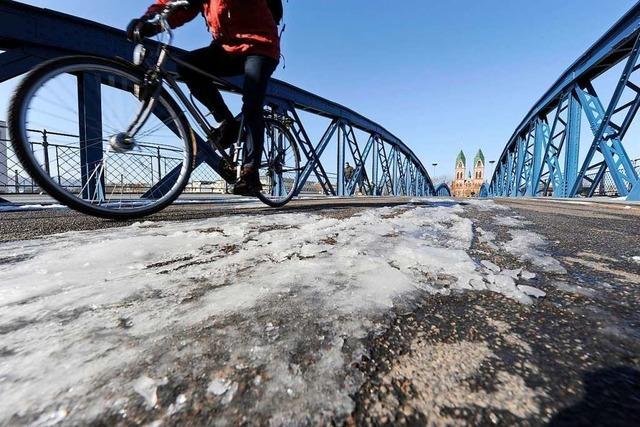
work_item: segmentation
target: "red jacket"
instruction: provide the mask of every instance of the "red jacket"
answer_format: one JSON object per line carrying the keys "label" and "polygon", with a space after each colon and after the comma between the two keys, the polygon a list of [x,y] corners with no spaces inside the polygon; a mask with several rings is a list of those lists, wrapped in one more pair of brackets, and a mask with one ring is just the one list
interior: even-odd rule
{"label": "red jacket", "polygon": [[[220,43],[224,50],[232,54],[263,55],[280,60],[280,39],[278,33],[278,29],[266,0],[210,0],[203,2],[203,6],[193,6],[187,9],[175,11],[169,18],[169,23],[173,29],[193,20],[200,13],[205,17],[209,28],[215,39]],[[155,4],[148,9],[148,13],[153,14],[162,10],[163,5],[172,0],[157,0]]]}

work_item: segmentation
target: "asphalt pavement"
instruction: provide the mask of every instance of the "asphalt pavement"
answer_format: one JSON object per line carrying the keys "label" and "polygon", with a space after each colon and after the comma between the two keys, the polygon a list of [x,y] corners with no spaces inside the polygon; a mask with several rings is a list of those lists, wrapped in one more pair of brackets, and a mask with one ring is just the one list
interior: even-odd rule
{"label": "asphalt pavement", "polygon": [[[634,204],[519,200],[499,200],[494,203],[458,201],[445,203],[462,206],[459,215],[472,223],[474,235],[468,255],[478,263],[513,275],[516,281],[543,291],[530,306],[494,292],[415,292],[410,301],[390,308],[379,316],[376,328],[363,337],[345,339],[341,352],[348,354],[358,348],[358,354],[343,375],[350,384],[347,409],[302,407],[293,424],[310,425],[540,425],[637,426],[640,415],[640,208]],[[196,393],[209,369],[230,369],[227,352],[215,348],[245,316],[225,318],[171,339],[173,345],[187,339],[209,350],[173,363],[168,382],[159,385],[156,405],[152,408],[133,398],[125,409],[100,408],[93,419],[67,417],[58,418],[60,425],[91,422],[95,425],[288,425],[287,419],[271,417],[275,409],[264,403],[260,366],[237,367],[232,375],[235,399],[228,401],[230,383],[220,384],[220,399],[212,382],[213,394]],[[347,219],[384,206],[405,206],[411,199],[301,200],[280,211],[253,205],[216,205],[198,204],[174,206],[148,219],[153,222],[199,220],[237,215],[262,217],[284,213],[299,214],[314,212],[328,218]],[[63,209],[0,213],[0,242],[12,242],[74,231],[111,229],[129,226],[133,223],[98,220]],[[273,324],[258,311],[250,316],[251,324],[267,324],[267,332],[279,327],[279,335],[268,339],[286,340],[288,333],[307,328],[309,335],[332,335],[311,318],[282,315],[288,324]],[[322,347],[301,344],[290,355],[290,365],[303,370],[312,368]],[[43,421],[43,413],[29,412],[11,418],[10,426]],[[163,355],[156,352],[129,369],[137,374]],[[0,363],[19,350],[0,347]],[[447,288],[447,274],[434,278],[435,284]],[[11,333],[14,326],[0,325],[0,336]]]}

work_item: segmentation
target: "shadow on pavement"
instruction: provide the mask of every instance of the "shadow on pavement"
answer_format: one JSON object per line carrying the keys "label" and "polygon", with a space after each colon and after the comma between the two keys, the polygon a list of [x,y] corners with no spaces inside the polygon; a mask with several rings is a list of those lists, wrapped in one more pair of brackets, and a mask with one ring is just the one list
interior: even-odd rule
{"label": "shadow on pavement", "polygon": [[582,401],[558,413],[551,421],[549,425],[554,427],[561,426],[640,426],[640,371],[631,367],[621,366],[588,373],[584,376],[585,390],[585,395]]}

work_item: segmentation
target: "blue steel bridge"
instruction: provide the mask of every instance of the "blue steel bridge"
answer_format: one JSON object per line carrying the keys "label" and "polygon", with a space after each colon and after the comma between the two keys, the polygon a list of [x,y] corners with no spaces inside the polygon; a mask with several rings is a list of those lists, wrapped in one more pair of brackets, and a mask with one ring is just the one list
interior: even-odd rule
{"label": "blue steel bridge", "polygon": [[[503,150],[490,184],[489,195],[497,197],[540,197],[551,196],[559,198],[591,197],[597,195],[625,196],[629,200],[640,200],[640,160],[633,160],[629,155],[631,141],[628,135],[640,106],[640,84],[638,78],[640,47],[640,3],[638,3],[569,67],[531,109],[516,129]],[[598,90],[598,82],[606,78],[615,80],[615,87],[608,103]],[[590,130],[585,133],[584,120]]]}
{"label": "blue steel bridge", "polygon": [[[624,196],[629,200],[640,200],[639,162],[627,154],[625,139],[640,107],[640,82],[635,82],[640,52],[640,2],[624,16],[562,75],[530,110],[509,139],[498,161],[490,183],[481,188],[480,197],[560,197]],[[425,141],[402,141],[382,126],[346,107],[281,81],[273,80],[268,91],[267,108],[288,117],[291,130],[301,149],[304,167],[297,193],[349,197],[359,194],[371,196],[451,196],[447,183],[433,183],[425,165],[429,159],[419,159],[410,147]],[[0,84],[23,74],[46,60],[74,54],[130,58],[133,48],[122,31],[83,19],[11,1],[0,4]],[[106,184],[116,185],[134,192],[144,192],[154,187],[167,170],[181,162],[166,146],[148,146],[138,154],[115,159],[105,173]],[[30,129],[47,154],[50,175],[68,187],[81,184],[82,158],[78,145],[79,135],[87,134],[81,122],[77,131],[48,128]],[[0,121],[0,193],[39,193],[38,189],[24,172],[12,153],[5,129]],[[218,175],[220,157],[198,136],[199,154],[188,192],[225,192],[225,185]],[[616,74],[616,89],[607,105],[595,88],[600,76]],[[321,136],[312,139],[307,121],[321,119],[326,127]],[[225,79],[220,88],[228,93],[238,93],[242,82],[238,79]],[[78,92],[78,106],[82,108],[94,101]],[[350,179],[346,179],[344,172],[347,161],[355,169]],[[583,128],[585,119],[591,132],[587,134]]]}
{"label": "blue steel bridge", "polygon": [[[287,117],[290,128],[301,150],[303,169],[297,194],[308,193],[347,197],[362,194],[373,196],[418,196],[449,195],[448,186],[435,187],[425,167],[408,145],[383,127],[348,108],[283,82],[275,80],[270,85],[267,98],[268,108]],[[0,2],[0,83],[21,75],[46,60],[74,54],[92,55],[111,58],[131,58],[133,47],[122,31],[93,22],[12,1]],[[123,185],[133,192],[145,192],[152,188],[165,173],[181,161],[169,148],[157,145],[142,148],[141,153],[116,158],[105,173],[106,185]],[[49,175],[67,187],[81,186],[82,158],[77,137],[87,133],[82,122],[78,131],[46,128],[31,129],[35,141],[40,141],[48,160]],[[223,191],[224,184],[217,174],[221,158],[197,135],[198,143],[197,165],[187,192]],[[0,192],[34,192],[38,190],[16,161],[7,142],[6,130],[0,125]],[[313,140],[303,117],[323,120],[326,128],[321,137]],[[242,83],[240,79],[226,79],[219,89],[231,93],[238,93]],[[93,102],[99,102],[100,96],[83,98],[78,90],[78,106],[83,110]],[[347,161],[355,169],[349,180],[345,178],[344,172]],[[105,89],[92,87],[93,94]]]}

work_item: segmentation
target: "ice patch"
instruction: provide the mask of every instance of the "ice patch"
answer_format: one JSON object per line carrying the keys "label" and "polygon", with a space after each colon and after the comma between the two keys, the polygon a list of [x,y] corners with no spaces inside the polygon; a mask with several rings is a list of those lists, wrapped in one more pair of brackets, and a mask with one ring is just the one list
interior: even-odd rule
{"label": "ice patch", "polygon": [[187,397],[183,394],[181,394],[177,396],[176,401],[172,404],[171,404],[167,410],[167,415],[170,416],[181,410],[185,405],[187,401]]}
{"label": "ice patch", "polygon": [[62,423],[67,416],[68,412],[64,407],[49,413],[45,413],[33,423],[33,427],[52,427]]}
{"label": "ice patch", "polygon": [[[112,387],[129,390],[131,396],[141,395],[150,408],[158,404],[157,387],[164,384],[145,375],[134,381],[124,377],[127,366],[136,366],[163,340],[181,336],[202,325],[253,312],[258,306],[265,311],[263,325],[228,326],[228,351],[262,366],[263,399],[280,402],[282,420],[296,415],[286,411],[304,407],[313,413],[328,410],[346,414],[354,408],[350,396],[358,389],[357,379],[344,380],[353,356],[342,353],[349,340],[359,340],[377,327],[374,321],[390,307],[404,304],[421,291],[446,294],[452,291],[490,289],[527,304],[532,300],[516,287],[514,278],[500,275],[489,279],[468,253],[474,238],[471,220],[458,216],[464,208],[457,206],[407,206],[369,210],[349,218],[337,219],[309,213],[239,216],[180,222],[145,222],[118,229],[69,233],[31,241],[13,242],[0,245],[0,259],[11,257],[12,262],[0,264],[0,315],[4,347],[12,351],[0,365],[0,425],[13,416],[41,410],[63,396],[65,400],[89,402],[85,413],[69,415],[65,421],[82,423],[114,405]],[[309,316],[336,335],[324,342],[313,365],[303,374],[293,369],[287,360],[296,350],[299,343],[309,341],[308,330],[296,330],[283,338],[277,320],[296,323]],[[186,345],[182,348],[163,348],[163,359],[184,358],[197,350]],[[237,391],[232,382],[226,384],[225,401],[230,403]],[[161,378],[168,374],[161,364],[149,375]],[[288,396],[286,405],[281,402],[283,392]],[[211,389],[221,393],[220,384]]]}
{"label": "ice patch", "polygon": [[216,396],[221,396],[228,392],[231,385],[227,380],[223,379],[216,379],[208,384],[207,392]]}
{"label": "ice patch", "polygon": [[144,398],[146,403],[149,408],[153,408],[157,405],[158,399],[157,394],[157,390],[158,386],[167,384],[167,380],[161,381],[157,381],[146,376],[142,376],[135,381],[133,385],[134,391]]}
{"label": "ice patch", "polygon": [[225,405],[229,404],[234,398],[239,388],[239,384],[235,382],[230,385],[222,400],[222,404]]}
{"label": "ice patch", "polygon": [[546,296],[545,292],[539,289],[530,286],[522,285],[518,285],[518,289],[527,295],[533,297],[537,298],[541,298]]}
{"label": "ice patch", "polygon": [[477,228],[478,236],[478,241],[483,244],[487,246],[491,249],[495,251],[499,250],[499,248],[495,242],[497,237],[495,233],[487,231],[479,227]]}
{"label": "ice patch", "polygon": [[499,273],[501,270],[501,268],[492,262],[487,260],[484,260],[480,262],[483,266],[489,270],[494,273]]}
{"label": "ice patch", "polygon": [[496,275],[489,274],[488,279],[489,283],[486,287],[491,291],[505,295],[507,297],[526,305],[532,304],[533,300],[521,290],[518,287],[514,278],[510,276],[502,274]]}
{"label": "ice patch", "polygon": [[508,207],[497,204],[494,200],[486,199],[466,199],[464,203],[473,207],[481,211],[504,210],[502,211],[509,210]]}
{"label": "ice patch", "polygon": [[567,274],[566,270],[559,261],[545,253],[544,249],[547,245],[546,240],[538,234],[533,232],[522,230],[509,230],[512,240],[507,242],[501,243],[501,248],[505,251],[517,257],[524,262],[528,262],[548,272],[560,274]]}
{"label": "ice patch", "polygon": [[640,256],[633,256],[632,259],[634,262],[639,263],[640,263]]}

